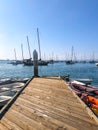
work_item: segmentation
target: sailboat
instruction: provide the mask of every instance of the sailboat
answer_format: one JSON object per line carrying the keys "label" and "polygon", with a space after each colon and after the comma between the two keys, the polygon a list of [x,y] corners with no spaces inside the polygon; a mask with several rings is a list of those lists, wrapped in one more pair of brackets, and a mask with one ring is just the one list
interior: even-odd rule
{"label": "sailboat", "polygon": [[71,60],[69,60],[65,61],[67,65],[74,64],[75,64],[75,60],[74,62],[73,57],[74,52],[73,54],[74,50],[73,52],[73,47],[72,45],[71,56]]}
{"label": "sailboat", "polygon": [[95,57],[94,59],[95,55],[94,57],[94,51],[91,59],[89,62],[90,63],[95,63]]}
{"label": "sailboat", "polygon": [[16,60],[12,62],[13,65],[17,65],[18,63],[17,62],[16,51],[14,48],[15,59]]}
{"label": "sailboat", "polygon": [[14,49],[15,60],[9,63],[10,64],[16,65],[21,64],[22,64],[22,61],[18,60],[17,59],[16,54],[16,50]]}
{"label": "sailboat", "polygon": [[[48,65],[48,62],[46,61],[41,60],[41,53],[40,44],[39,31],[37,27],[37,36],[38,42],[39,52],[39,56],[38,65],[41,66]],[[28,59],[24,59],[24,61],[23,59],[24,65],[32,66],[33,64],[33,62],[31,56],[30,48],[28,36],[27,35],[27,40],[29,53],[30,58]]]}
{"label": "sailboat", "polygon": [[31,66],[33,65],[33,62],[31,56],[30,48],[28,36],[27,35],[27,40],[29,53],[30,58],[28,59],[24,59],[24,58],[23,56],[23,61],[24,65]]}
{"label": "sailboat", "polygon": [[37,36],[39,49],[39,56],[38,65],[43,66],[48,65],[48,62],[47,61],[43,61],[41,58],[41,51],[40,44],[39,31],[37,27]]}

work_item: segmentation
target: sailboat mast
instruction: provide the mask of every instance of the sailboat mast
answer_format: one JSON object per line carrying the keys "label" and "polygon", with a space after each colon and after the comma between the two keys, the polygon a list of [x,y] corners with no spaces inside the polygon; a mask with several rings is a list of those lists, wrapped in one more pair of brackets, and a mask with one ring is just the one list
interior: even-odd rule
{"label": "sailboat mast", "polygon": [[73,60],[73,47],[72,45],[71,56],[71,60]]}
{"label": "sailboat mast", "polygon": [[23,50],[23,45],[21,43],[21,48],[22,54],[22,58],[24,61]]}
{"label": "sailboat mast", "polygon": [[37,27],[37,36],[38,40],[39,52],[39,60],[41,60],[41,53],[40,44],[39,31]]}
{"label": "sailboat mast", "polygon": [[95,56],[93,51],[93,56],[92,60],[94,63],[95,60]]}
{"label": "sailboat mast", "polygon": [[16,52],[15,48],[14,50],[15,57],[15,61],[17,61]]}
{"label": "sailboat mast", "polygon": [[27,35],[27,40],[29,53],[30,58],[31,60],[31,55],[29,42],[28,36]]}

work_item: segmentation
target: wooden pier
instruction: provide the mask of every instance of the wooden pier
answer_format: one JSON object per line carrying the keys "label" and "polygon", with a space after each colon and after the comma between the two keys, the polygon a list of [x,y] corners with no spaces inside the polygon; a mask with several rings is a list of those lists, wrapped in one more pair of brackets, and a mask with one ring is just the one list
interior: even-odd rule
{"label": "wooden pier", "polygon": [[59,77],[43,77],[41,78],[36,78],[32,79],[28,85],[26,86],[22,92],[14,97],[13,96],[14,99],[7,104],[4,109],[1,110],[0,130],[98,130],[98,120],[97,118],[87,106],[73,93],[69,87],[66,82]]}

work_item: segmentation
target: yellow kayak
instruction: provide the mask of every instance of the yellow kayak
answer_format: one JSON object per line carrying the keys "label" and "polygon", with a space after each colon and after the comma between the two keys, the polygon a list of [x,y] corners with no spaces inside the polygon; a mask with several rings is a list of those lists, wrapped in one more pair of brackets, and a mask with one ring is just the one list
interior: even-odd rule
{"label": "yellow kayak", "polygon": [[98,117],[98,109],[94,108],[91,108],[91,109]]}

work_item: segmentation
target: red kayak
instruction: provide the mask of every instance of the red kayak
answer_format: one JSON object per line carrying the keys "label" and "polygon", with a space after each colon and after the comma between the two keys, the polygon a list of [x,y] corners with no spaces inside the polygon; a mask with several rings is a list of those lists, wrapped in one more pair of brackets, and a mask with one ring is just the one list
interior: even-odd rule
{"label": "red kayak", "polygon": [[90,96],[84,96],[83,98],[82,96],[82,100],[88,105],[86,106],[89,106],[94,113],[98,116],[98,98],[97,98]]}
{"label": "red kayak", "polygon": [[98,88],[90,87],[86,87],[86,86],[74,83],[70,83],[70,86],[73,90],[79,97],[84,96],[90,95],[96,97],[98,97]]}
{"label": "red kayak", "polygon": [[71,83],[73,87],[74,88],[79,90],[80,91],[86,91],[87,92],[93,90],[98,90],[98,88],[91,87],[83,86],[85,85],[80,85],[75,83]]}

